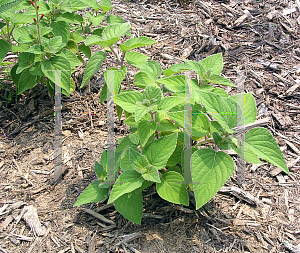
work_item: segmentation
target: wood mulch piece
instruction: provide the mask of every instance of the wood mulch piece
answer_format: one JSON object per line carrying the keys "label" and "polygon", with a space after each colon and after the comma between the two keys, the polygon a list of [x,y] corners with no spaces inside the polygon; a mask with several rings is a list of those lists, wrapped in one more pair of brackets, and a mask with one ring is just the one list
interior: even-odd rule
{"label": "wood mulch piece", "polygon": [[[126,220],[110,205],[95,203],[76,208],[72,207],[80,193],[95,177],[93,167],[95,161],[99,161],[102,150],[106,148],[106,105],[99,104],[99,94],[104,83],[100,71],[91,79],[90,86],[63,99],[62,133],[64,177],[60,184],[51,187],[49,180],[53,171],[54,145],[53,101],[47,96],[47,91],[35,89],[27,97],[22,96],[19,103],[0,112],[0,197],[0,252],[89,252],[276,252],[299,252],[300,234],[300,153],[300,102],[300,51],[299,47],[300,1],[267,0],[263,1],[246,0],[242,1],[169,1],[127,2],[113,2],[114,8],[112,14],[120,15],[124,20],[131,22],[133,36],[149,36],[159,42],[139,51],[160,62],[163,70],[175,63],[182,62],[182,58],[198,61],[214,53],[222,52],[224,59],[223,75],[236,83],[238,69],[246,75],[244,91],[254,93],[258,108],[258,121],[272,132],[285,156],[291,175],[286,175],[268,163],[260,165],[245,165],[245,183],[240,187],[234,174],[223,189],[207,204],[196,212],[192,203],[189,207],[174,205],[160,199],[151,187],[144,192],[144,212],[142,225],[136,225]],[[124,137],[129,131],[122,121],[116,120],[115,133],[117,138]],[[75,73],[79,87],[82,77],[82,68]],[[132,81],[136,70],[129,69],[129,77]],[[233,88],[225,87],[232,95],[237,91]],[[100,48],[93,46],[94,52]]]}

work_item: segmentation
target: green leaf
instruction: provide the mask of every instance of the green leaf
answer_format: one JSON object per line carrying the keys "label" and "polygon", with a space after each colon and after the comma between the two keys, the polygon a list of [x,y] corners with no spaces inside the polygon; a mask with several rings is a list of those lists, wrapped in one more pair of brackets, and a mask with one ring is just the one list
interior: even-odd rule
{"label": "green leaf", "polygon": [[129,149],[133,149],[137,152],[139,152],[136,146],[132,145],[131,145],[126,148],[125,149],[122,153],[121,157],[120,166],[123,172],[127,170],[133,170],[133,166],[132,168],[129,157]]}
{"label": "green leaf", "polygon": [[47,35],[49,33],[53,30],[51,27],[40,27],[40,30],[41,36]]}
{"label": "green leaf", "polygon": [[72,7],[73,11],[81,10],[87,8],[91,7],[87,4],[79,0],[69,0],[70,3]]}
{"label": "green leaf", "polygon": [[[263,164],[259,159],[248,147],[244,147],[244,150],[238,149],[236,149],[238,155],[247,162],[254,164]],[[244,151],[243,153],[241,152]]]}
{"label": "green leaf", "polygon": [[206,80],[206,75],[204,74],[206,70],[200,63],[194,61],[186,60],[186,64],[188,65],[190,69],[195,71],[198,76],[199,76],[200,80]]}
{"label": "green leaf", "polygon": [[129,136],[126,136],[118,146],[115,151],[117,154],[117,152],[121,152],[127,148],[127,147],[131,146],[135,146],[133,142],[132,144],[132,141],[131,141]]}
{"label": "green leaf", "polygon": [[139,66],[145,64],[149,57],[141,53],[133,51],[129,51],[131,52],[127,52],[125,56],[125,61],[129,64],[135,66]]}
{"label": "green leaf", "polygon": [[91,57],[91,51],[90,47],[85,45],[86,44],[83,44],[79,45],[79,50],[82,52],[89,58]]}
{"label": "green leaf", "polygon": [[166,165],[166,166],[170,167],[168,166],[174,166],[179,163],[180,163],[181,158],[181,154],[183,150],[183,145],[177,145],[173,153],[170,157]]}
{"label": "green leaf", "polygon": [[161,79],[158,79],[157,82],[158,83],[164,84],[164,86],[168,91],[173,92],[184,92],[185,90],[185,76],[183,75],[175,75],[177,76],[173,76]]}
{"label": "green leaf", "polygon": [[14,7],[19,4],[19,3],[23,1],[24,0],[2,0],[0,4],[0,13],[6,12],[8,10]]}
{"label": "green leaf", "polygon": [[155,84],[155,81],[151,78],[149,77],[148,73],[142,71],[140,72],[139,72],[135,75],[134,80],[135,78],[134,85],[136,85],[137,87],[144,88],[148,86],[148,85]]}
{"label": "green leaf", "polygon": [[93,54],[88,63],[85,71],[84,74],[83,80],[81,85],[80,88],[82,88],[91,78],[99,69],[102,63],[106,58],[106,54],[105,53],[101,51],[97,51],[97,52]]}
{"label": "green leaf", "polygon": [[193,69],[192,68],[189,64],[185,63],[180,63],[178,64],[174,64],[172,65],[167,69],[163,71],[163,74],[167,77],[171,76],[171,75],[175,74],[189,70]]}
{"label": "green leaf", "polygon": [[160,138],[150,143],[143,149],[142,154],[146,156],[150,164],[157,168],[159,170],[165,167],[166,164],[170,156],[171,156],[175,149],[177,140],[177,133],[173,133],[173,134],[163,137]]}
{"label": "green leaf", "polygon": [[268,130],[264,128],[259,127],[249,130],[245,135],[245,147],[248,148],[256,155],[260,158],[263,159],[276,166],[283,170],[286,174],[289,174],[289,171],[287,167],[286,162],[282,153],[275,139],[272,135]]}
{"label": "green leaf", "polygon": [[216,121],[210,121],[210,133],[213,134],[213,132],[216,132],[220,134],[220,133],[224,132],[224,130],[220,124]]}
{"label": "green leaf", "polygon": [[[20,38],[25,35],[27,36],[31,35],[31,25],[25,25],[27,26],[23,25],[25,26],[17,27],[13,30],[13,38],[18,42],[20,42]],[[31,38],[33,42],[33,37],[31,37]]]}
{"label": "green leaf", "polygon": [[147,159],[144,155],[141,154],[137,151],[131,148],[129,148],[129,159],[131,167],[136,171],[141,174],[143,174],[146,170],[147,172],[147,167],[149,164],[148,160]]}
{"label": "green leaf", "polygon": [[109,0],[101,0],[99,7],[103,10],[103,13],[105,13],[112,9],[113,8],[111,4],[111,1]]}
{"label": "green leaf", "polygon": [[12,79],[14,84],[18,85],[20,77],[20,74],[17,74],[16,71],[18,67],[18,63],[16,63],[12,68],[10,72],[11,74]]}
{"label": "green leaf", "polygon": [[130,28],[130,24],[128,23],[124,23],[120,24],[116,24],[110,25],[105,28],[102,33],[102,40],[110,46],[113,44],[125,34]]}
{"label": "green leaf", "polygon": [[[167,113],[168,112],[159,110],[157,111],[156,111],[155,116],[155,121],[157,124],[165,119]],[[156,109],[154,109],[157,110],[157,106]]]}
{"label": "green leaf", "polygon": [[42,62],[36,62],[29,70],[30,74],[36,76],[42,76],[44,75],[41,69],[41,66]]}
{"label": "green leaf", "polygon": [[121,84],[124,79],[127,72],[127,70],[126,66],[122,66],[120,71],[116,68],[112,68],[106,69],[108,70],[104,72],[104,76],[106,83],[106,88],[101,91],[106,92],[105,94],[101,94],[103,98],[102,99],[101,101],[105,101],[107,98],[107,83],[111,81],[107,79],[107,71],[114,71],[113,73],[114,91],[110,91],[114,94],[119,94],[121,89]]}
{"label": "green leaf", "polygon": [[147,60],[145,64],[142,66],[141,67],[141,71],[144,71],[149,73],[149,72],[154,74],[157,77],[153,80],[157,80],[155,79],[158,78],[161,74],[161,67],[159,63],[157,61]]}
{"label": "green leaf", "polygon": [[206,109],[208,114],[210,115],[220,123],[223,128],[229,133],[233,133],[232,127],[233,129],[236,125],[237,119],[236,110],[237,106],[235,101],[229,98],[224,98],[216,94],[210,92],[200,91],[201,92],[195,91],[198,93],[199,99],[197,102],[202,103],[205,107]]}
{"label": "green leaf", "polygon": [[127,193],[123,195],[114,201],[114,203],[115,209],[127,219],[135,223],[140,225],[141,223],[142,216],[143,210],[143,197],[142,193],[143,192],[138,189],[130,193]]}
{"label": "green leaf", "polygon": [[135,115],[133,115],[129,116],[125,121],[124,119],[124,123],[128,125],[128,126],[133,128],[137,128],[138,124],[139,123],[135,121]]}
{"label": "green leaf", "polygon": [[89,12],[87,12],[87,14],[89,18],[95,27],[96,26],[97,26],[101,23],[105,16],[105,14],[100,14],[96,16],[94,16]]}
{"label": "green leaf", "polygon": [[25,35],[21,35],[18,39],[17,42],[22,43],[32,43],[34,41],[34,37],[30,34],[23,34]]}
{"label": "green leaf", "polygon": [[106,18],[106,22],[109,24],[111,24],[124,23],[124,21],[120,16],[114,15],[108,15]]}
{"label": "green leaf", "polygon": [[34,64],[35,55],[31,53],[27,52],[23,52],[19,54],[18,61],[18,65],[19,65],[16,71],[16,75],[17,74],[21,73],[24,69],[29,68]]}
{"label": "green leaf", "polygon": [[142,99],[142,95],[140,92],[136,91],[124,91],[117,95],[115,95],[115,100],[116,104],[120,106],[122,109],[130,113],[136,112],[135,111],[135,106],[137,101],[141,101]]}
{"label": "green leaf", "polygon": [[[241,121],[236,124],[239,125],[246,125],[255,122],[257,117],[257,111],[255,99],[252,94],[252,93],[249,92],[249,93],[239,95],[239,100],[238,104],[244,107],[244,113],[243,111],[244,116]],[[231,98],[235,101],[237,101],[237,95],[234,95],[229,98]]]}
{"label": "green leaf", "polygon": [[220,88],[216,87],[218,88],[214,88],[213,87],[212,92],[221,96],[222,97],[229,97],[228,93],[224,90]]}
{"label": "green leaf", "polygon": [[185,103],[184,102],[184,97],[180,97],[170,96],[168,97],[164,97],[161,101],[158,106],[158,109],[163,111],[167,111],[171,109],[177,105]]}
{"label": "green leaf", "polygon": [[0,64],[6,56],[9,50],[10,50],[10,46],[9,43],[3,40],[0,40]]}
{"label": "green leaf", "polygon": [[192,116],[192,136],[197,137],[202,137],[208,134],[209,132],[209,125],[210,127],[209,121],[206,115],[204,114],[198,114]]}
{"label": "green leaf", "polygon": [[[209,121],[206,115],[204,114],[197,114],[192,116],[192,125],[191,123],[192,131],[192,136],[196,137],[200,137],[204,136],[209,133]],[[184,111],[179,111],[175,112],[170,112],[166,115],[182,127],[184,127]]]}
{"label": "green leaf", "polygon": [[220,133],[214,132],[213,131],[213,135],[212,133],[214,141],[217,146],[222,140],[222,137],[218,134]]}
{"label": "green leaf", "polygon": [[59,21],[57,22],[53,21],[50,23],[50,27],[53,29],[52,31],[55,36],[61,36],[62,38],[62,43],[64,46],[67,45],[70,35],[70,28],[69,24],[64,21]]}
{"label": "green leaf", "polygon": [[70,38],[72,39],[77,43],[83,42],[82,41],[86,38],[82,36],[81,36],[78,31],[76,31],[72,34],[70,34]]}
{"label": "green leaf", "polygon": [[157,123],[157,131],[175,131],[179,129],[171,122],[172,121],[166,119],[162,119],[162,121],[161,119],[158,125]]}
{"label": "green leaf", "polygon": [[[57,21],[64,21],[70,24],[71,23],[79,24],[83,22],[84,21],[82,16],[74,13],[65,12],[67,13],[61,13],[61,15],[58,14],[56,20]],[[64,2],[66,2],[65,0]],[[63,7],[62,5],[61,7]]]}
{"label": "green leaf", "polygon": [[158,170],[153,166],[152,165],[148,165],[145,172],[142,175],[143,178],[148,181],[159,183],[161,182]]}
{"label": "green leaf", "polygon": [[42,64],[42,68],[41,66],[42,71],[46,77],[48,77],[54,84],[55,82],[55,71],[53,70],[61,70],[61,86],[64,91],[68,94],[70,93],[70,87],[71,67],[69,61],[65,58],[61,56],[53,56],[55,57],[51,57],[49,60],[45,60]]}
{"label": "green leaf", "polygon": [[120,48],[123,53],[128,51],[132,49],[141,47],[154,44],[157,43],[156,41],[145,36],[141,36],[137,38],[132,38],[126,41],[125,44],[120,44]]}
{"label": "green leaf", "polygon": [[101,37],[97,35],[89,35],[85,41],[85,45],[87,46],[91,45],[96,44],[101,41],[102,41]]}
{"label": "green leaf", "polygon": [[85,2],[97,12],[99,9],[99,5],[97,1],[98,0],[85,0]]}
{"label": "green leaf", "polygon": [[199,62],[203,67],[207,70],[211,69],[211,73],[215,75],[220,75],[221,71],[222,73],[223,66],[223,62],[222,53],[218,53],[207,57]]}
{"label": "green leaf", "polygon": [[20,78],[17,87],[17,93],[18,95],[29,89],[33,88],[34,87],[38,84],[38,80],[37,76],[35,76],[31,75],[28,68],[26,69],[24,69],[20,76]]}
{"label": "green leaf", "polygon": [[157,105],[159,104],[163,97],[162,94],[161,89],[156,85],[148,85],[145,90],[143,94],[143,99],[147,99],[153,103],[151,104]]}
{"label": "green leaf", "polygon": [[160,197],[172,203],[177,204],[182,204],[186,206],[190,205],[189,204],[189,199],[186,187],[186,184],[184,184],[184,179],[181,174],[178,173],[174,171],[169,171],[165,173],[164,173],[161,178],[161,183],[156,183],[156,190]]}
{"label": "green leaf", "polygon": [[140,141],[138,133],[136,132],[134,133],[129,134],[129,137],[132,143],[133,143],[137,146],[139,143],[139,139]]}
{"label": "green leaf", "polygon": [[174,171],[180,174],[182,173],[180,168],[177,166],[171,166],[173,167],[169,167],[168,170],[169,171]]}
{"label": "green leaf", "polygon": [[205,91],[211,91],[215,89],[212,85],[210,85],[206,84],[208,85],[204,85],[200,87],[199,86],[200,90]]}
{"label": "green leaf", "polygon": [[100,161],[100,165],[104,167],[102,168],[106,169],[104,170],[107,171],[107,150],[103,150],[101,156]]}
{"label": "green leaf", "polygon": [[107,84],[105,83],[101,90],[100,95],[100,104],[101,104],[105,101],[107,100]]}
{"label": "green leaf", "polygon": [[102,27],[95,29],[92,33],[92,35],[96,35],[100,37],[101,38],[103,31],[105,28],[106,27]]}
{"label": "green leaf", "polygon": [[50,39],[49,40],[49,46],[54,48],[56,49],[60,49],[62,42],[62,38],[61,36],[57,36],[55,37],[54,37]]}
{"label": "green leaf", "polygon": [[118,119],[120,120],[123,112],[123,109],[119,106],[117,105],[116,107]]}
{"label": "green leaf", "polygon": [[61,36],[57,36],[50,39],[42,38],[42,44],[45,48],[45,50],[46,52],[54,54],[56,52],[62,49],[64,45],[62,42],[62,38]]}
{"label": "green leaf", "polygon": [[[151,112],[151,110],[153,106],[151,105],[146,105],[145,102],[143,102],[137,101],[135,107],[135,120],[138,121],[144,117],[150,110]],[[148,102],[150,102],[149,100]]]}
{"label": "green leaf", "polygon": [[106,166],[104,167],[96,161],[95,160],[95,165],[94,167],[97,178],[101,181],[105,181],[106,175]]}
{"label": "green leaf", "polygon": [[109,189],[107,188],[99,188],[99,184],[102,182],[99,180],[97,180],[93,182],[81,193],[76,202],[73,206],[74,207],[89,203],[94,202],[99,202],[105,199],[108,195]]}
{"label": "green leaf", "polygon": [[175,123],[182,127],[184,127],[184,110],[179,111],[171,112],[167,113],[167,118],[171,119],[171,120],[175,121]]}
{"label": "green leaf", "polygon": [[76,42],[74,40],[70,39],[69,38],[67,45],[64,47],[67,49],[71,51],[71,52],[76,54],[78,51],[78,46]]}
{"label": "green leaf", "polygon": [[235,145],[232,141],[225,138],[223,139],[218,132],[213,132],[213,138],[215,143],[220,149],[225,150],[235,149],[236,151],[236,147]]}
{"label": "green leaf", "polygon": [[196,209],[198,209],[208,202],[211,198],[212,199],[215,195],[226,182],[230,177],[233,173],[235,168],[234,163],[231,157],[227,154],[221,151],[216,152],[212,149],[202,149],[193,153],[191,158],[192,176],[194,190],[196,202]]}
{"label": "green leaf", "polygon": [[142,177],[140,173],[139,173],[134,170],[126,170],[119,176],[115,183],[113,187],[107,204],[114,202],[117,199],[123,195],[127,193],[129,193],[133,191],[141,186],[144,180]]}
{"label": "green leaf", "polygon": [[56,55],[61,56],[68,60],[69,64],[70,62],[71,69],[73,69],[78,66],[82,64],[81,63],[75,55],[70,51],[66,49],[63,49],[62,51],[56,54]]}
{"label": "green leaf", "polygon": [[[38,2],[39,8],[39,15],[43,14],[45,15],[49,14],[50,10],[50,9],[49,5],[45,2],[44,1],[40,1]],[[24,15],[25,16],[29,16],[35,14],[36,16],[36,10],[34,6],[30,5],[30,6],[26,8],[28,9],[23,13]]]}
{"label": "green leaf", "polygon": [[155,133],[156,129],[156,122],[153,121],[149,122],[146,120],[141,120],[138,124],[138,129],[139,137],[141,142],[141,146],[144,147],[153,133]]}
{"label": "green leaf", "polygon": [[35,44],[33,45],[27,50],[25,51],[27,52],[35,54],[42,54],[44,53],[44,49],[42,45]]}
{"label": "green leaf", "polygon": [[229,86],[236,87],[236,85],[234,85],[231,81],[226,78],[222,76],[216,75],[210,75],[208,79],[207,80],[208,82],[218,84]]}

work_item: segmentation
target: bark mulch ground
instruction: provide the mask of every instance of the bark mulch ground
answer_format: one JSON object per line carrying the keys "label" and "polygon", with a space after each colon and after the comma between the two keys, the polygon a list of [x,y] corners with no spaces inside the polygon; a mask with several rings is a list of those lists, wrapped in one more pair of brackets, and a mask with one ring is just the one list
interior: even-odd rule
{"label": "bark mulch ground", "polygon": [[[299,47],[300,1],[273,0],[257,1],[250,0],[176,2],[164,1],[124,2],[113,2],[113,12],[132,24],[132,33],[136,36],[146,35],[159,42],[140,51],[161,63],[163,69],[184,59],[198,60],[215,53],[222,52],[224,59],[224,75],[235,83],[239,72],[245,76],[244,92],[252,92],[256,99],[258,108],[258,124],[269,129],[276,139],[287,161],[291,174],[287,175],[268,163],[257,166],[247,164],[245,170],[245,184],[239,186],[235,174],[226,183],[225,187],[238,187],[243,193],[220,191],[211,201],[198,211],[163,201],[150,188],[144,194],[144,214],[141,226],[125,220],[111,205],[95,203],[76,208],[72,208],[79,194],[94,178],[94,162],[99,161],[102,150],[106,147],[106,104],[99,104],[99,95],[103,82],[100,70],[91,81],[90,88],[75,91],[70,98],[63,98],[62,134],[64,174],[62,182],[54,187],[49,183],[54,164],[54,133],[53,102],[45,90],[37,88],[30,92],[28,96],[21,96],[18,102],[7,107],[1,101],[0,124],[0,203],[0,252],[61,252],[156,252],[300,252],[300,114],[300,51]],[[116,120],[115,137],[123,137],[128,131],[122,120]],[[82,69],[74,73],[79,87],[82,76]],[[132,80],[136,70],[130,69],[129,76]],[[105,217],[111,222],[103,222],[97,213]],[[236,89],[228,87],[227,91],[234,94]],[[247,198],[246,193],[254,199],[255,204]]]}

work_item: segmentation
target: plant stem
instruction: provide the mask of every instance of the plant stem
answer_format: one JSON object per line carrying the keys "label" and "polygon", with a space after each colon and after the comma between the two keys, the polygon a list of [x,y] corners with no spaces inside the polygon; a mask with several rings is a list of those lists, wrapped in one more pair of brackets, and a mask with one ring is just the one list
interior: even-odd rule
{"label": "plant stem", "polygon": [[[86,34],[87,29],[91,27],[92,26],[92,22],[90,22],[89,25],[86,26],[83,31],[83,34]],[[83,27],[83,26],[82,25],[82,27]]]}
{"label": "plant stem", "polygon": [[9,40],[9,23],[10,22],[6,21],[6,25],[7,31],[6,35],[8,42]]}
{"label": "plant stem", "polygon": [[197,146],[207,143],[213,143],[214,141],[214,139],[212,138],[208,138],[210,139],[205,139],[197,143]]}
{"label": "plant stem", "polygon": [[120,63],[109,59],[106,59],[107,61],[113,63],[117,65],[120,65]]}
{"label": "plant stem", "polygon": [[124,60],[126,52],[124,53],[123,54],[121,60],[121,65],[123,65]]}
{"label": "plant stem", "polygon": [[126,82],[127,82],[129,91],[131,90],[131,86],[127,73],[125,74]]}
{"label": "plant stem", "polygon": [[117,51],[116,53],[112,47],[111,45],[110,48],[112,52],[116,57],[119,63],[120,61],[120,59],[117,53]]}
{"label": "plant stem", "polygon": [[40,33],[39,20],[39,16],[37,8],[36,11],[36,24],[37,30],[38,40],[38,44],[41,44],[41,37]]}
{"label": "plant stem", "polygon": [[155,121],[155,115],[156,111],[154,112],[151,111],[150,113],[151,115],[152,121]]}

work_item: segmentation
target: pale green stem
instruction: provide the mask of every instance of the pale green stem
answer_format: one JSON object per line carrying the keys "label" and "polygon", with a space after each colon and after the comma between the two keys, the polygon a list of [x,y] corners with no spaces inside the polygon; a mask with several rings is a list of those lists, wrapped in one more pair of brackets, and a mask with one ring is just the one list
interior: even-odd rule
{"label": "pale green stem", "polygon": [[38,10],[36,10],[36,24],[37,30],[38,40],[38,44],[41,44],[41,37],[40,32],[39,21],[39,17]]}

